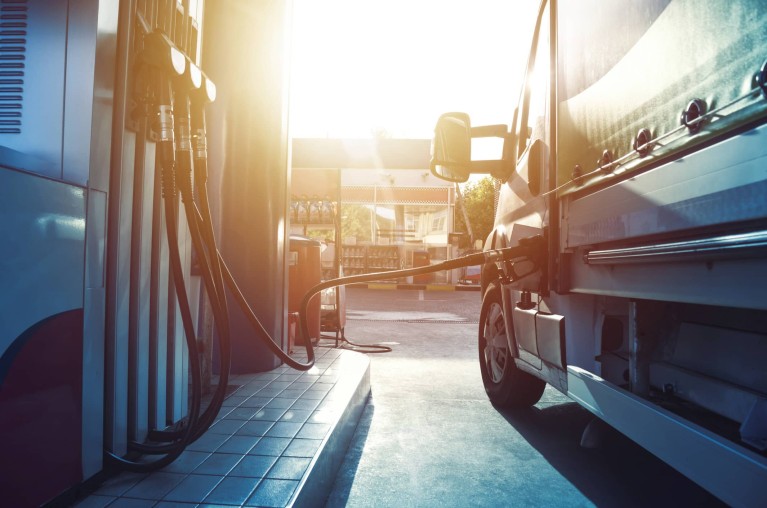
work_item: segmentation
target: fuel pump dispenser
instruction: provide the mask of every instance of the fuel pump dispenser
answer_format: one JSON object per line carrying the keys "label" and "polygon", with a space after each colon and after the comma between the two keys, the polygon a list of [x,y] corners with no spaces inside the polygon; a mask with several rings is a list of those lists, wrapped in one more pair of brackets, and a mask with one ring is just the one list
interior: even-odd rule
{"label": "fuel pump dispenser", "polygon": [[28,0],[24,2],[3,2],[0,6],[0,162],[0,335],[0,502],[6,506],[39,506],[102,469],[103,430],[104,362],[105,250],[109,163],[111,104],[105,106],[115,62],[105,57],[114,46],[117,27],[117,1],[94,7],[93,2]]}
{"label": "fuel pump dispenser", "polygon": [[[168,235],[170,265],[190,356],[190,374],[193,386],[188,417],[171,429],[151,429],[148,442],[130,442],[129,449],[134,453],[162,455],[159,459],[149,462],[129,459],[108,451],[107,457],[112,465],[132,471],[143,472],[161,468],[174,460],[188,444],[200,437],[213,422],[223,402],[230,369],[230,343],[229,316],[225,294],[226,284],[258,335],[281,360],[295,368],[306,370],[313,366],[314,355],[311,344],[307,344],[308,363],[300,363],[288,356],[263,327],[241,292],[216,246],[206,188],[207,171],[204,104],[215,99],[215,84],[183,55],[165,35],[154,32],[146,35],[140,64],[147,86],[152,89],[146,95],[155,99],[156,130],[158,134],[158,158],[162,175],[162,193],[165,204],[166,231]],[[199,351],[181,264],[177,234],[177,196],[181,200],[206,291],[210,299],[219,340],[220,375],[212,400],[200,415],[201,383]],[[198,207],[193,192],[195,187],[202,203],[203,213]],[[192,135],[192,115],[195,129]],[[200,167],[193,172],[194,164]]]}
{"label": "fuel pump dispenser", "polygon": [[[166,466],[211,426],[223,403],[231,370],[233,328],[241,340],[270,356],[267,366],[280,362],[300,371],[312,368],[315,357],[311,341],[305,341],[307,361],[301,362],[285,353],[287,329],[264,320],[252,306],[254,286],[239,287],[234,273],[242,274],[240,260],[226,262],[233,249],[219,249],[209,191],[207,110],[217,98],[216,84],[199,66],[195,19],[176,2],[50,2],[31,0],[0,5],[0,14],[12,15],[17,29],[24,32],[22,58],[1,60],[0,79],[19,81],[19,108],[0,108],[0,196],[5,236],[20,241],[0,243],[0,307],[0,434],[4,451],[0,467],[0,490],[3,502],[13,506],[38,506],[60,496],[108,467],[144,472]],[[218,381],[208,406],[202,407],[202,357],[208,353],[198,325],[199,298],[188,270],[193,250],[201,284],[212,311]],[[385,278],[409,276],[486,262],[500,262],[513,280],[513,260],[540,257],[540,242],[532,240],[519,246],[446,261],[438,265],[386,273]],[[382,273],[336,279],[313,287],[301,302],[300,325],[307,337],[306,306],[312,295],[325,288],[379,279]],[[285,216],[272,217],[282,230],[270,237],[278,259],[287,244]],[[258,183],[265,195],[276,185],[287,196],[287,175]],[[209,19],[221,34],[230,19],[214,8]],[[67,48],[55,69],[49,69],[54,48]],[[59,76],[61,81],[22,80],[26,74]],[[227,68],[229,61],[212,59],[214,71]],[[223,82],[229,88],[244,76],[228,76]],[[82,34],[107,33],[95,43]],[[280,307],[276,320],[286,322],[285,308]],[[220,115],[213,122],[218,137],[222,126]],[[83,65],[89,54],[104,58]],[[111,124],[111,136],[105,141],[105,126]],[[287,210],[287,199],[273,205]],[[83,115],[83,96],[91,101]],[[277,296],[287,303],[284,287]],[[274,134],[285,142],[286,131]],[[226,44],[213,36],[212,44]],[[260,266],[265,260],[247,260]]]}

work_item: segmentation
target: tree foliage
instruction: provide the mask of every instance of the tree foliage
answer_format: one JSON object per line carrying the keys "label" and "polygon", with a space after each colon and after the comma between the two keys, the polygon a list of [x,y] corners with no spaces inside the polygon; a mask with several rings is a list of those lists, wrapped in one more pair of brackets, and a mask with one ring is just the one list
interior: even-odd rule
{"label": "tree foliage", "polygon": [[[494,201],[495,191],[494,180],[490,177],[486,177],[480,180],[467,183],[463,189],[463,193],[464,203],[474,235],[475,240],[481,240],[483,243],[492,230],[494,224],[495,206]],[[458,211],[455,215],[456,219],[456,223],[455,228],[456,232],[468,232],[463,218],[463,214]]]}
{"label": "tree foliage", "polygon": [[349,204],[341,204],[341,219],[342,239],[349,237],[356,237],[357,241],[359,242],[372,240],[371,231],[371,211],[367,208],[361,205]]}

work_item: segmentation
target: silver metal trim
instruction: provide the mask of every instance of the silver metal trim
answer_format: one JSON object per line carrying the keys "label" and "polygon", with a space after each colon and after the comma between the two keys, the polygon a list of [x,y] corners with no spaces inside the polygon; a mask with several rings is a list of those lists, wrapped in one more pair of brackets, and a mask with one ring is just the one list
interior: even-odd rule
{"label": "silver metal trim", "polygon": [[617,249],[594,250],[584,254],[584,262],[591,265],[596,264],[617,264],[685,261],[692,259],[715,259],[741,257],[749,257],[764,253],[767,248],[767,230],[756,232],[723,236],[680,242],[674,242]]}

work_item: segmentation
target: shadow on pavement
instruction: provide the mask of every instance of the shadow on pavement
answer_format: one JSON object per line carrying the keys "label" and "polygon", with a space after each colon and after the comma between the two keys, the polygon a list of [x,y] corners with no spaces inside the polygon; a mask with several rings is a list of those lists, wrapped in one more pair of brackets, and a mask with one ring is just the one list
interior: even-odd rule
{"label": "shadow on pavement", "polygon": [[600,443],[597,448],[587,449],[579,445],[584,428],[595,418],[589,412],[573,401],[549,406],[512,411],[504,409],[499,411],[510,424],[561,474],[597,506],[627,506],[626,499],[634,501],[628,506],[725,506],[723,503],[613,428],[605,424],[600,425]]}
{"label": "shadow on pavement", "polygon": [[349,447],[337,473],[333,489],[325,505],[327,507],[342,507],[347,505],[350,493],[359,465],[362,454],[371,426],[375,409],[371,398],[366,405],[361,416]]}

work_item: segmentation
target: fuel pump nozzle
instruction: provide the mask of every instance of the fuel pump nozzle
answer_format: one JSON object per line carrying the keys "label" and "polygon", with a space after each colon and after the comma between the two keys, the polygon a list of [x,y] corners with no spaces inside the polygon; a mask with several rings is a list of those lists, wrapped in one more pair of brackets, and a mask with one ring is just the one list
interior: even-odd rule
{"label": "fuel pump nozzle", "polygon": [[205,114],[205,108],[206,104],[214,102],[217,94],[217,90],[214,82],[206,75],[202,72],[201,77],[201,85],[190,95],[191,101],[191,122],[193,151],[195,178],[198,183],[198,188],[202,188],[206,184],[208,176],[207,167],[207,138]]}

